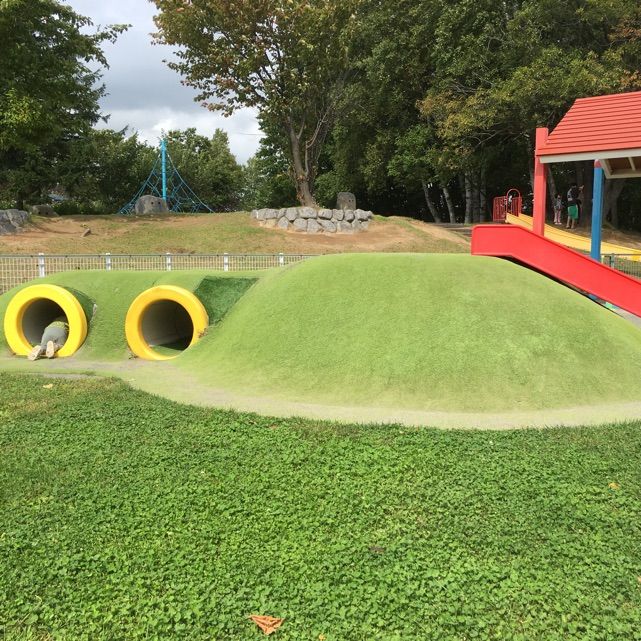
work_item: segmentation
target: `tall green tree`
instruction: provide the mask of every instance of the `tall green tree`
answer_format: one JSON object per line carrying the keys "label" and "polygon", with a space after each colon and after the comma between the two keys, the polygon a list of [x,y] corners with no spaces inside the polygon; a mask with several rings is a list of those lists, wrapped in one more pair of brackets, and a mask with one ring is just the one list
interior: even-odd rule
{"label": "tall green tree", "polygon": [[243,176],[242,169],[231,152],[227,133],[217,128],[211,138],[197,134],[195,128],[171,131],[167,133],[168,150],[174,164],[185,180],[198,196],[215,211],[231,211],[239,207]]}
{"label": "tall green tree", "polygon": [[265,126],[279,130],[288,155],[299,201],[306,205],[314,205],[314,186],[321,150],[335,119],[350,70],[348,44],[352,14],[361,0],[235,0],[153,0],[160,12],[156,18],[158,41],[177,46],[178,61],[169,65],[184,75],[186,83],[199,91],[198,97],[208,108],[230,114],[242,107],[256,107]]}
{"label": "tall green tree", "polygon": [[0,0],[0,41],[3,45],[0,60],[0,192],[14,199],[19,207],[28,196],[36,195],[54,180],[58,165],[68,152],[70,142],[87,132],[100,118],[98,102],[105,88],[99,84],[100,72],[95,68],[108,66],[100,45],[106,41],[113,41],[126,27],[113,25],[89,35],[86,31],[92,22],[56,0]]}

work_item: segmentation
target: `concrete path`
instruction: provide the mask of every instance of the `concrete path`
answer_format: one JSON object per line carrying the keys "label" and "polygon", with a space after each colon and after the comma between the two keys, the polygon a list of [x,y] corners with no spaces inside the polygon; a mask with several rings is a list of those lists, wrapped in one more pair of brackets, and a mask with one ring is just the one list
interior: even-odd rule
{"label": "concrete path", "polygon": [[641,420],[641,402],[577,407],[558,408],[547,410],[482,413],[426,411],[378,407],[338,406],[280,400],[251,396],[245,396],[221,389],[210,388],[168,362],[148,362],[136,359],[125,362],[94,362],[63,359],[30,363],[25,359],[0,357],[0,371],[36,374],[51,377],[88,376],[94,375],[120,378],[134,388],[184,404],[242,411],[277,417],[297,416],[312,419],[361,424],[399,424],[407,426],[424,426],[448,429],[470,429],[499,430],[566,426],[573,427]]}

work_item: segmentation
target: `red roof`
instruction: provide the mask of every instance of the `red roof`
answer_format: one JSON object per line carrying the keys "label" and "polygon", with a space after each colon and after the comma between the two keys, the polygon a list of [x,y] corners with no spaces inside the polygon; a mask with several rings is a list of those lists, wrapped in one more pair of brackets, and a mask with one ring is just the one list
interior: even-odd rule
{"label": "red roof", "polygon": [[545,156],[610,151],[641,149],[641,91],[628,93],[578,99],[551,134],[543,147],[537,151],[539,156]]}

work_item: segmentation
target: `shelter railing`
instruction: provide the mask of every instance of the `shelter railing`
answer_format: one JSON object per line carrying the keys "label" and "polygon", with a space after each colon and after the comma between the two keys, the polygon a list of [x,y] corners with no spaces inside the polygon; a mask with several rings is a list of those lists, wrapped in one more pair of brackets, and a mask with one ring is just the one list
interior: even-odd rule
{"label": "shelter railing", "polygon": [[601,262],[606,265],[630,276],[641,279],[641,262],[639,254],[603,254]]}
{"label": "shelter railing", "polygon": [[32,255],[0,255],[0,294],[26,282],[60,272],[82,270],[121,271],[159,271],[204,270],[233,272],[246,271],[257,271],[286,266],[313,257],[306,254],[170,254],[106,254],[49,255],[42,254]]}

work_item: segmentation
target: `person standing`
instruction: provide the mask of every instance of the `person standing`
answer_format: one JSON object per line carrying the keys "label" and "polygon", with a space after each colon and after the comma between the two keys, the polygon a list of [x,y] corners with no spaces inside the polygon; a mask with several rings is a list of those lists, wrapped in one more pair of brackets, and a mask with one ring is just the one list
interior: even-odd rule
{"label": "person standing", "polygon": [[67,340],[69,331],[69,325],[66,316],[59,316],[45,328],[39,345],[34,346],[32,350],[28,356],[28,360],[35,361],[44,354],[50,359],[63,347]]}
{"label": "person standing", "polygon": [[562,225],[561,215],[562,217],[563,203],[562,198],[560,194],[556,194],[554,201],[554,225]]}
{"label": "person standing", "polygon": [[572,229],[576,228],[579,219],[581,200],[580,201],[581,192],[583,188],[579,188],[576,183],[572,183],[567,194],[567,198],[568,208],[567,206],[568,215],[566,227],[568,229]]}

